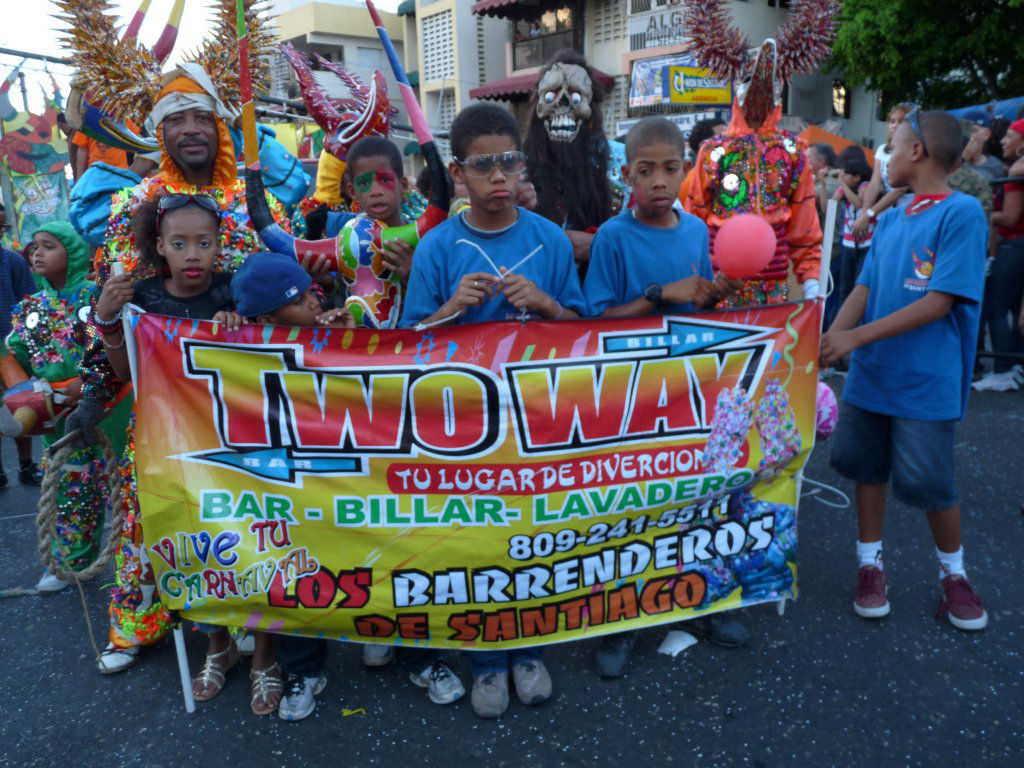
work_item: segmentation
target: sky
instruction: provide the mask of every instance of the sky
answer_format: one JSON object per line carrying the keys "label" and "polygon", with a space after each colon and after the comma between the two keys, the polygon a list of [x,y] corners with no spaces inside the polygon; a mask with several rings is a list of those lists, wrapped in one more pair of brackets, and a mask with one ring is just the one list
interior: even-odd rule
{"label": "sky", "polygon": [[[60,43],[61,31],[67,27],[52,16],[57,10],[54,2],[33,0],[19,3],[18,14],[5,14],[4,22],[0,27],[0,47],[59,57],[67,56]],[[209,10],[213,5],[212,0],[187,0],[176,46],[169,60],[169,64],[175,63],[185,53],[196,49],[209,28]],[[30,59],[24,65],[30,110],[36,111],[42,110],[43,102],[40,85],[50,91],[49,78],[44,69],[44,63]],[[139,39],[151,44],[156,41],[167,19],[174,0],[153,0]],[[118,26],[126,26],[138,6],[138,0],[113,0],[110,5],[118,12]],[[69,89],[70,68],[60,65],[45,65],[49,68],[66,96]],[[17,56],[0,54],[0,78],[4,78],[22,60]],[[276,12],[300,5],[311,0],[274,0],[271,4]],[[400,0],[375,0],[375,5],[382,11],[394,11]],[[14,84],[11,100],[16,108],[23,109],[20,87]],[[355,0],[316,0],[332,4],[353,5]]]}

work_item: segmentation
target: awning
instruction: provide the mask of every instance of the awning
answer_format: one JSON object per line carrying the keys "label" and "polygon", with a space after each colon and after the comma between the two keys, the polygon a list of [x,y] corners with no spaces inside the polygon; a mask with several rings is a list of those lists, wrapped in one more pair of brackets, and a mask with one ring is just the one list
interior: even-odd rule
{"label": "awning", "polygon": [[414,70],[407,72],[407,78],[411,87],[415,88],[419,86],[419,74],[418,70]]}
{"label": "awning", "polygon": [[[470,98],[476,100],[487,99],[491,100],[520,101],[526,100],[535,89],[539,75],[535,73],[514,76],[480,86],[469,91]],[[594,70],[594,76],[598,83],[607,91],[612,89],[615,81],[614,77],[598,70]]]}
{"label": "awning", "polygon": [[525,1],[521,0],[479,0],[470,8],[473,14],[512,19],[530,19],[539,17],[543,12],[557,3],[540,0]]}
{"label": "awning", "polygon": [[396,14],[400,16],[415,15],[415,0],[404,0],[397,6]]}
{"label": "awning", "polygon": [[414,141],[409,141],[405,146],[403,150],[403,155],[408,156],[417,155],[421,154],[421,149],[418,143]]}
{"label": "awning", "polygon": [[[847,147],[855,144],[856,142],[828,131],[816,125],[808,125],[805,129],[798,134],[800,138],[804,139],[808,145],[821,142],[829,144],[837,154]],[[874,159],[874,154],[872,150],[863,146],[869,165],[873,165]]]}

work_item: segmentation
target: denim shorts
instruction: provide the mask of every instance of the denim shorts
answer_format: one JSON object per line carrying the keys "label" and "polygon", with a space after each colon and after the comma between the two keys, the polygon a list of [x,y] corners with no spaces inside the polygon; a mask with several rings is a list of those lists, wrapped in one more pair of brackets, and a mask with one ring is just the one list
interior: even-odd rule
{"label": "denim shorts", "polygon": [[872,485],[888,483],[891,475],[893,495],[907,505],[929,511],[938,511],[954,506],[958,501],[954,459],[954,440],[956,421],[927,421],[901,418],[862,409],[845,401],[841,404],[838,424],[834,438],[830,464],[840,474],[860,484]]}

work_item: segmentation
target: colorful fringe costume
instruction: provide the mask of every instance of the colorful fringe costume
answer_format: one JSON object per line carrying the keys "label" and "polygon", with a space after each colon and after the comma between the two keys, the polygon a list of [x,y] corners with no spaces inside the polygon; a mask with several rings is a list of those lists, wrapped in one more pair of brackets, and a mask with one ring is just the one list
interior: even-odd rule
{"label": "colorful fringe costume", "polygon": [[[97,260],[98,280],[105,280],[115,259],[137,280],[155,276],[155,269],[141,260],[130,223],[140,204],[166,194],[203,192],[214,196],[221,204],[220,254],[214,268],[220,272],[232,272],[249,254],[262,250],[248,217],[245,182],[238,178],[234,148],[228,126],[235,117],[239,94],[234,0],[218,0],[218,22],[212,38],[206,42],[194,62],[186,62],[162,77],[148,52],[133,41],[118,40],[112,18],[95,10],[97,3],[109,11],[108,3],[91,0],[61,0],[60,4],[73,28],[69,43],[86,92],[99,101],[104,111],[116,119],[133,118],[141,124],[150,114],[157,125],[157,137],[161,151],[160,173],[132,187],[115,192],[103,249]],[[125,520],[116,561],[116,585],[112,591],[110,609],[110,644],[121,649],[155,642],[169,629],[170,620],[159,601],[145,544],[136,493],[134,453],[134,429],[130,425],[126,448],[120,466]],[[188,183],[164,147],[161,123],[165,116],[194,108],[213,113],[219,145],[210,185],[201,187]],[[106,401],[122,384],[112,370],[99,340],[92,344],[82,364],[83,398]],[[251,56],[258,68],[253,77],[258,83],[266,79],[265,58],[271,38],[252,3],[247,1]],[[287,219],[282,207],[267,194],[266,204],[276,222],[287,228]]]}
{"label": "colorful fringe costume", "polygon": [[[64,288],[55,289],[41,275],[34,275],[42,290],[26,298],[15,307],[12,330],[6,342],[9,351],[27,375],[50,382],[56,391],[77,379],[82,358],[96,334],[88,320],[97,291],[95,284],[87,279],[90,262],[89,248],[70,225],[64,222],[52,222],[37,230],[50,234],[62,243],[67,253],[68,264]],[[65,462],[59,482],[57,497],[56,535],[52,544],[52,554],[65,569],[80,571],[90,565],[98,555],[104,516],[109,504],[106,492],[103,452],[97,445],[75,451]],[[130,399],[122,399],[100,426],[113,444],[116,456],[123,449],[125,429],[130,409]],[[42,436],[45,469],[47,462],[45,449],[65,434],[62,420],[56,431]]]}

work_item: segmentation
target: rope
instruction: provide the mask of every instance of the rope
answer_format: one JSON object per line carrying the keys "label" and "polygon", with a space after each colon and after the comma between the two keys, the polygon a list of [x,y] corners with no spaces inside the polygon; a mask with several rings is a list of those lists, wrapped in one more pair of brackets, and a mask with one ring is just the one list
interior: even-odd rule
{"label": "rope", "polygon": [[121,479],[111,442],[100,429],[93,431],[102,449],[106,473],[107,495],[112,514],[107,542],[95,560],[85,568],[79,571],[67,568],[54,554],[54,543],[58,513],[57,494],[64,466],[76,449],[75,443],[61,441],[51,446],[50,450],[57,449],[50,457],[42,484],[36,521],[39,538],[39,548],[42,564],[59,578],[76,583],[79,592],[90,640],[98,662],[101,654],[96,641],[81,582],[89,580],[104,571],[119,546],[124,520],[124,509],[121,500]]}

